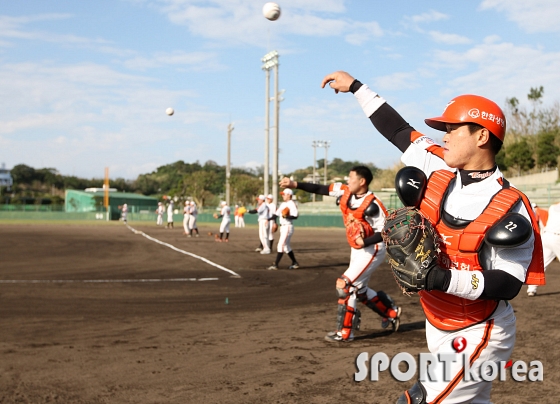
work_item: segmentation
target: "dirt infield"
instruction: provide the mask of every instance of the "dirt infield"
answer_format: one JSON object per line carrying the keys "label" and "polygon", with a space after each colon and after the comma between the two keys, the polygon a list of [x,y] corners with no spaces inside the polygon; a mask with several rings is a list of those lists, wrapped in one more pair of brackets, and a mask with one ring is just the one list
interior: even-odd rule
{"label": "dirt infield", "polygon": [[[302,269],[288,271],[289,259],[285,256],[278,271],[266,271],[275,255],[261,255],[253,251],[258,243],[257,228],[233,229],[230,243],[217,243],[206,233],[218,227],[201,227],[201,238],[186,238],[179,227],[172,230],[145,224],[130,225],[160,240],[209,259],[239,274],[240,278],[133,233],[123,225],[0,224],[0,282],[0,399],[0,403],[118,403],[392,403],[413,382],[397,382],[387,373],[382,373],[379,381],[354,382],[355,360],[360,352],[395,354],[402,351],[414,355],[427,351],[424,335],[424,318],[417,298],[400,295],[386,263],[372,276],[371,287],[388,291],[403,308],[401,331],[390,335],[381,330],[379,318],[370,311],[362,310],[362,327],[353,343],[338,345],[323,341],[324,334],[334,328],[336,312],[335,280],[345,269],[350,255],[342,229],[319,230],[297,228],[291,243]],[[544,365],[544,382],[514,382],[508,373],[507,382],[494,382],[493,403],[556,403],[560,370],[558,351],[554,348],[560,342],[556,300],[560,294],[560,265],[556,261],[547,273],[547,284],[534,299],[526,296],[525,287],[513,303],[518,319],[517,343],[512,360],[541,360]],[[15,279],[21,283],[4,283]]]}

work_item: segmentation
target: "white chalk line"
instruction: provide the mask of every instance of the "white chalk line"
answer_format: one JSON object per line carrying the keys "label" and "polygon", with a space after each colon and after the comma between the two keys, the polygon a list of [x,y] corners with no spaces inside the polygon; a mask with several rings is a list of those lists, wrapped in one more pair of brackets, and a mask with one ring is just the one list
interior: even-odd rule
{"label": "white chalk line", "polygon": [[19,284],[23,283],[28,284],[57,283],[136,283],[159,282],[178,282],[201,281],[208,281],[219,280],[219,278],[171,278],[167,279],[116,279],[94,280],[0,280],[0,284]]}
{"label": "white chalk line", "polygon": [[161,241],[148,235],[141,231],[137,230],[133,228],[127,223],[125,223],[130,230],[136,234],[140,234],[148,239],[157,243],[168,247],[176,251],[200,260],[210,265],[227,272],[235,276],[240,278],[241,276],[233,271],[220,265],[213,262],[205,258],[189,252],[180,249],[170,244]]}

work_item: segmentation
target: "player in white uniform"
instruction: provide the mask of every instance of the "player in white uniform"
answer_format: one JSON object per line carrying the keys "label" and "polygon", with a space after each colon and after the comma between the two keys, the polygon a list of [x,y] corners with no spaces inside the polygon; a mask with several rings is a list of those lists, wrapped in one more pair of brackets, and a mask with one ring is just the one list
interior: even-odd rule
{"label": "player in white uniform", "polygon": [[267,269],[272,270],[277,270],[280,261],[284,253],[287,253],[292,262],[288,269],[298,269],[299,265],[292,250],[290,243],[294,231],[293,220],[297,219],[299,214],[296,204],[292,199],[293,191],[290,189],[284,189],[281,193],[283,200],[275,213],[273,220],[275,220],[278,216],[280,223],[280,235],[277,246],[277,256],[275,262]]}
{"label": "player in white uniform", "polygon": [[163,215],[165,211],[165,209],[162,203],[163,202],[158,202],[158,206],[155,212],[157,215],[156,225],[163,225]]}
{"label": "player in white uniform", "polygon": [[[489,360],[500,366],[500,362],[509,360],[514,347],[515,337],[515,315],[509,301],[518,294],[524,282],[544,283],[544,271],[538,226],[528,200],[521,192],[510,187],[495,164],[495,156],[501,147],[505,133],[505,118],[500,108],[490,100],[478,96],[466,95],[457,97],[448,104],[441,117],[425,119],[429,126],[446,132],[441,146],[415,130],[377,94],[345,72],[335,72],[323,78],[322,87],[328,84],[337,92],[353,92],[366,115],[381,134],[403,151],[402,161],[409,166],[397,174],[396,182],[401,196],[417,191],[418,206],[433,224],[440,237],[440,252],[438,264],[427,273],[425,288],[418,293],[426,316],[426,336],[429,350],[433,354],[455,353],[451,342],[458,337],[465,338],[466,346],[463,352],[470,361],[471,374],[480,375],[481,364]],[[458,361],[450,363],[451,381],[446,381],[441,366],[435,368],[435,380],[419,381],[401,396],[397,403],[489,403],[492,383],[479,377],[466,381],[463,364]],[[399,177],[400,173],[419,173],[425,172],[423,191],[419,181]],[[514,221],[525,224],[516,231],[506,224],[507,213],[517,215]],[[491,226],[477,226],[483,218],[490,219]],[[507,204],[500,206],[496,199],[507,200]],[[500,241],[492,236],[497,233],[504,236]],[[472,252],[474,244],[480,246],[480,250]]]}
{"label": "player in white uniform", "polygon": [[[220,226],[219,233],[220,231],[219,239],[217,236],[215,241],[222,242],[229,242],[229,234],[231,218],[230,215],[231,213],[230,208],[225,201],[221,201],[221,211],[218,217],[222,219]],[[225,232],[225,240],[223,238]]]}
{"label": "player in white uniform", "polygon": [[254,250],[264,254],[270,254],[271,250],[268,246],[268,238],[269,216],[269,209],[266,203],[264,195],[260,195],[257,199],[257,209],[253,209],[248,211],[248,213],[253,214],[258,214],[259,237],[261,246]]}
{"label": "player in white uniform", "polygon": [[332,342],[348,342],[354,339],[353,330],[359,326],[360,320],[360,312],[356,306],[359,301],[381,316],[383,329],[392,324],[393,332],[397,330],[400,323],[401,308],[396,306],[391,298],[383,291],[376,291],[368,287],[369,280],[374,271],[384,260],[386,252],[385,244],[382,240],[381,235],[387,211],[382,203],[368,188],[373,178],[371,171],[367,166],[355,166],[350,170],[348,184],[337,183],[326,185],[292,181],[288,178],[283,178],[280,183],[281,187],[301,189],[308,192],[336,197],[342,212],[346,229],[348,242],[351,248],[351,256],[349,266],[342,276],[337,279],[336,286],[338,298],[337,330],[326,335],[325,340]]}
{"label": "player in white uniform", "polygon": [[273,246],[274,239],[273,226],[272,226],[275,219],[273,218],[274,214],[275,211],[276,213],[276,206],[273,201],[273,195],[269,193],[266,197],[266,203],[268,208],[269,214],[268,221],[269,219],[268,228],[267,226],[268,240],[268,246],[269,250],[272,250]]}
{"label": "player in white uniform", "polygon": [[183,209],[184,216],[183,221],[184,234],[190,236],[190,230],[189,226],[190,216],[190,205],[189,201],[185,201],[185,205]]}
{"label": "player in white uniform", "polygon": [[121,218],[125,224],[126,222],[127,224],[128,207],[127,203],[124,203],[122,206],[121,214]]}
{"label": "player in white uniform", "polygon": [[173,219],[174,211],[174,204],[173,200],[171,200],[167,208],[167,223],[166,228],[173,228],[174,226],[174,217]]}
{"label": "player in white uniform", "polygon": [[198,212],[196,204],[194,201],[190,201],[189,206],[190,219],[189,220],[189,226],[190,232],[189,237],[193,236],[193,232],[195,232],[195,236],[199,238],[199,231],[197,225],[197,220]]}
{"label": "player in white uniform", "polygon": [[[548,210],[548,219],[542,233],[543,253],[545,271],[547,270],[549,265],[555,260],[553,259],[560,257],[560,203],[557,203],[550,206]],[[537,294],[537,285],[528,285],[527,292],[528,296],[532,297]]]}

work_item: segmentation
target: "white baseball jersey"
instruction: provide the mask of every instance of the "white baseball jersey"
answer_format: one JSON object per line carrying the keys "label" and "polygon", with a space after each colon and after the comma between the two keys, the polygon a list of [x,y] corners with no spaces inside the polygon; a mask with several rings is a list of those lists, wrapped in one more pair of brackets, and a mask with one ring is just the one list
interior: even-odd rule
{"label": "white baseball jersey", "polygon": [[298,217],[299,213],[298,212],[297,206],[293,200],[289,200],[281,203],[279,207],[276,212],[276,216],[278,217],[280,221],[280,225],[291,225],[292,223],[292,219],[287,217],[282,217],[282,213],[285,208],[289,208],[289,215],[287,216]]}
{"label": "white baseball jersey", "polygon": [[[456,218],[468,220],[473,220],[481,214],[496,193],[502,189],[502,185],[497,180],[504,177],[498,168],[491,176],[479,182],[462,187],[460,174],[456,177],[456,181],[451,186],[443,207],[445,211]],[[534,241],[534,235],[531,235],[528,241],[516,248],[496,248],[483,243],[481,255],[481,264],[486,270],[499,269],[509,273],[521,281],[525,281],[528,267],[532,260]],[[414,166],[422,170],[429,177],[432,172],[441,169],[457,171],[448,167],[440,157],[426,150],[427,148],[437,143],[424,135],[410,145],[401,158],[402,162],[409,166]],[[531,221],[530,215],[521,201],[511,211],[521,214]]]}
{"label": "white baseball jersey", "polygon": [[257,209],[258,217],[258,221],[267,221],[269,217],[269,212],[268,205],[264,202],[260,204]]}

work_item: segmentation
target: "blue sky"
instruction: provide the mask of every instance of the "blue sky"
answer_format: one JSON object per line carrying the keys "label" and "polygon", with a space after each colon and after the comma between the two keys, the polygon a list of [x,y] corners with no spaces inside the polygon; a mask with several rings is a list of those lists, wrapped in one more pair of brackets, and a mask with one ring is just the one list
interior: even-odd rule
{"label": "blue sky", "polygon": [[[263,0],[106,0],[86,1],[64,0],[0,1],[0,161],[10,168],[17,164],[57,168],[62,174],[101,178],[107,165],[111,177],[132,178],[178,160],[189,162],[213,160],[222,165],[226,163],[226,137],[228,123],[233,122],[232,165],[239,167],[253,167],[264,164],[264,107],[265,76],[260,59],[273,48],[280,53],[280,89],[285,90],[280,113],[280,170],[284,173],[313,164],[312,140],[330,140],[329,157],[371,162],[384,169],[398,162],[399,152],[375,131],[351,95],[320,88],[321,79],[332,71],[344,69],[382,95],[418,130],[439,138],[422,120],[439,114],[450,99],[462,93],[478,93],[504,105],[506,97],[515,97],[528,106],[526,95],[531,87],[545,86],[544,106],[551,106],[560,99],[560,4],[557,0],[403,1],[282,0],[282,17],[273,23],[262,17]],[[170,105],[177,112],[171,118],[164,113]]]}

